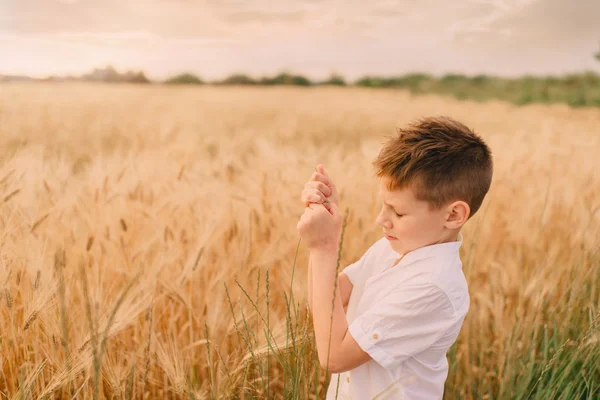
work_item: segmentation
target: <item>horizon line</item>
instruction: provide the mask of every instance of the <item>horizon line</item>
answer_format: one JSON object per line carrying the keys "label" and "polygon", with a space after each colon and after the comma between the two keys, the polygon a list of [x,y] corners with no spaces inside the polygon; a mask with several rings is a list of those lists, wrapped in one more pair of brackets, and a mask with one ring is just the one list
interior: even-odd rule
{"label": "horizon line", "polygon": [[168,75],[163,78],[153,77],[149,75],[142,69],[119,69],[110,64],[106,64],[105,66],[95,67],[86,72],[74,73],[48,74],[24,74],[0,71],[0,77],[13,78],[22,78],[34,80],[47,80],[65,78],[82,78],[97,71],[114,70],[117,74],[122,75],[133,73],[137,74],[142,73],[150,82],[162,82],[182,75],[189,74],[207,82],[218,82],[234,76],[244,76],[253,79],[261,79],[283,75],[297,76],[305,78],[312,82],[326,81],[336,77],[341,78],[348,82],[352,81],[354,82],[366,78],[387,78],[404,77],[414,75],[423,75],[435,78],[442,78],[450,75],[454,75],[472,78],[485,76],[490,78],[513,79],[517,79],[529,77],[543,77],[548,78],[587,74],[600,74],[600,69],[594,70],[589,68],[551,73],[540,73],[524,72],[518,75],[506,75],[482,72],[476,73],[469,73],[454,71],[448,71],[444,73],[437,73],[427,72],[423,70],[415,70],[402,73],[390,74],[365,73],[361,74],[356,78],[348,78],[342,73],[333,71],[324,78],[317,78],[312,75],[302,73],[289,68],[281,68],[276,72],[257,74],[259,73],[249,73],[241,71],[235,71],[222,75],[218,78],[204,78],[202,74],[191,70],[184,70]]}

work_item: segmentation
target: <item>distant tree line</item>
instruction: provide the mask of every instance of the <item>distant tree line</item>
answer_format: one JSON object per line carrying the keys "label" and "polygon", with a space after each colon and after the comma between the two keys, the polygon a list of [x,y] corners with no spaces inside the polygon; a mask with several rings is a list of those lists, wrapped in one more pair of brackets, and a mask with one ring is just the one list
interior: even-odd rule
{"label": "distant tree line", "polygon": [[[408,90],[414,94],[432,93],[450,95],[460,99],[471,99],[477,101],[485,101],[493,98],[511,102],[517,104],[562,102],[575,106],[600,106],[600,74],[592,71],[560,76],[538,76],[526,75],[516,78],[505,78],[481,74],[473,76],[461,74],[448,74],[438,77],[422,73],[411,73],[400,76],[385,77],[375,76],[364,76],[352,83],[347,83],[343,76],[334,73],[325,81],[312,81],[304,76],[287,73],[281,73],[272,77],[254,78],[244,74],[234,74],[224,79],[207,82],[214,85],[260,85],[264,86],[277,85],[310,86],[328,85],[333,86],[352,86],[372,88],[395,88]],[[189,72],[166,80],[166,84],[203,84],[208,83]],[[600,61],[600,50],[593,56]]]}
{"label": "distant tree line", "polygon": [[312,81],[304,76],[284,73],[271,77],[253,78],[244,74],[235,74],[220,80],[206,82],[192,74],[184,74],[168,79],[163,83],[172,84],[201,84],[255,86],[285,85],[306,87],[326,85],[377,88],[405,89],[414,94],[434,93],[453,96],[459,99],[471,99],[477,101],[485,101],[493,98],[507,101],[517,104],[562,102],[575,106],[600,106],[600,74],[590,71],[576,74],[570,74],[558,77],[554,76],[535,76],[527,75],[516,78],[506,78],[480,74],[473,76],[458,74],[449,74],[439,77],[421,73],[415,73],[391,77],[365,76],[349,84],[342,76],[334,75],[323,81]]}
{"label": "distant tree line", "polygon": [[[89,73],[78,76],[69,75],[65,76],[52,76],[41,79],[34,79],[27,77],[10,77],[4,76],[5,81],[14,80],[37,80],[53,82],[79,81],[92,82],[117,83],[151,83],[151,82],[142,71],[128,71],[121,73],[117,72],[115,68],[111,66],[108,66],[103,68],[97,68]],[[1,76],[0,75],[0,82],[4,78]]]}
{"label": "distant tree line", "polygon": [[[460,99],[469,99],[477,101],[485,101],[489,99],[499,99],[517,104],[562,102],[575,106],[600,106],[600,74],[591,71],[561,76],[535,76],[527,75],[516,78],[506,78],[480,74],[473,76],[458,74],[448,74],[438,77],[422,73],[411,73],[399,76],[384,77],[378,76],[364,76],[351,83],[347,82],[343,76],[334,74],[322,81],[314,81],[304,76],[286,72],[269,77],[256,78],[240,73],[234,74],[220,80],[207,81],[192,73],[183,73],[159,82],[149,80],[142,71],[128,71],[120,74],[111,66],[95,69],[90,73],[75,77],[48,77],[44,81],[77,81],[144,84],[157,83],[176,85],[215,85],[270,86],[281,85],[306,87],[317,86],[352,86],[370,88],[408,89],[412,94],[422,94],[433,93],[453,96]],[[0,76],[0,81],[17,81],[32,80],[31,78],[20,76]],[[593,55],[600,60],[600,53]]]}
{"label": "distant tree line", "polygon": [[189,73],[185,73],[167,79],[163,83],[172,84],[203,84],[208,83],[216,85],[264,85],[262,86],[279,85],[308,86],[325,85],[346,86],[346,82],[343,77],[335,74],[325,81],[312,81],[304,76],[287,73],[281,73],[272,77],[264,77],[256,79],[244,74],[233,74],[221,80],[215,80],[210,82],[206,82],[196,75]]}

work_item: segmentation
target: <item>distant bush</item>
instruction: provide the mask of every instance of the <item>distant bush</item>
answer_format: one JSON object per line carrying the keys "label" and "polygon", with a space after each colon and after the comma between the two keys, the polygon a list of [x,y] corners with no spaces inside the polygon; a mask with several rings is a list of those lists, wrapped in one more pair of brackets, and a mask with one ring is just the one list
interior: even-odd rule
{"label": "distant bush", "polygon": [[170,78],[165,81],[165,83],[170,84],[201,84],[205,83],[198,77],[197,76],[190,73],[184,73]]}
{"label": "distant bush", "polygon": [[479,86],[484,85],[489,82],[490,78],[488,76],[479,74],[481,75],[476,75],[476,76],[472,78],[472,83],[475,85]]}
{"label": "distant bush", "polygon": [[216,82],[217,84],[230,85],[254,85],[258,83],[255,80],[251,78],[246,75],[240,74],[235,74],[228,77],[221,81]]}
{"label": "distant bush", "polygon": [[442,77],[440,81],[443,83],[451,83],[464,81],[470,79],[464,75],[460,74],[447,74]]}
{"label": "distant bush", "polygon": [[263,85],[286,85],[307,86],[311,86],[312,82],[307,78],[300,75],[294,75],[286,73],[283,73],[271,78],[263,78],[258,82]]}
{"label": "distant bush", "polygon": [[355,82],[355,85],[365,87],[385,87],[386,85],[384,79],[377,77],[366,76],[366,77],[361,78]]}
{"label": "distant bush", "polygon": [[418,73],[407,74],[407,75],[388,78],[376,77],[371,77],[369,76],[361,78],[355,83],[357,86],[372,87],[384,87],[407,88],[418,91],[421,84],[432,80],[432,77],[426,74]]}
{"label": "distant bush", "polygon": [[347,84],[345,80],[342,76],[336,74],[332,74],[328,79],[324,81],[319,83],[319,84],[323,85],[342,86],[346,86]]}
{"label": "distant bush", "polygon": [[150,81],[142,71],[128,71],[124,73],[119,73],[111,66],[106,66],[108,67],[94,69],[91,73],[85,74],[74,80],[79,80],[97,82],[109,82],[113,83],[117,82],[138,83],[150,83]]}
{"label": "distant bush", "polygon": [[295,75],[287,73],[282,73],[272,77],[264,77],[257,80],[243,74],[234,74],[220,81],[215,82],[216,84],[225,85],[266,85],[264,86],[278,85],[311,86],[313,83],[307,78],[300,75]]}

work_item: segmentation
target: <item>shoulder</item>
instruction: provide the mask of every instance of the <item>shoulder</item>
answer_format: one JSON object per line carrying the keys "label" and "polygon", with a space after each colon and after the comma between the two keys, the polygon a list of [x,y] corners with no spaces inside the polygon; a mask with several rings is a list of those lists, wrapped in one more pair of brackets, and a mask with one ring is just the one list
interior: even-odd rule
{"label": "shoulder", "polygon": [[453,318],[457,314],[454,306],[447,292],[437,285],[429,281],[415,282],[393,290],[387,294],[381,304],[382,308],[388,306],[394,309],[398,312],[414,315],[418,318],[425,316],[431,317],[435,315],[444,318]]}
{"label": "shoulder", "polygon": [[393,251],[390,246],[388,240],[384,237],[381,238],[374,242],[370,249],[371,250],[372,248],[372,253],[378,256],[389,256]]}
{"label": "shoulder", "polygon": [[460,314],[465,314],[468,310],[470,302],[468,283],[462,269],[462,262],[458,256],[453,259],[449,259],[444,257],[434,257],[429,260],[431,268],[431,273],[429,277],[429,284],[435,287],[446,296],[455,313]]}
{"label": "shoulder", "polygon": [[400,276],[402,281],[391,291],[391,296],[401,296],[391,301],[407,301],[415,307],[420,304],[432,306],[458,316],[466,314],[469,308],[470,300],[467,282],[462,269],[462,264],[458,255],[456,257],[442,256],[434,256],[416,261],[406,268]]}
{"label": "shoulder", "polygon": [[387,239],[384,237],[377,240],[368,248],[364,254],[364,256],[373,259],[388,255],[392,251],[387,243]]}

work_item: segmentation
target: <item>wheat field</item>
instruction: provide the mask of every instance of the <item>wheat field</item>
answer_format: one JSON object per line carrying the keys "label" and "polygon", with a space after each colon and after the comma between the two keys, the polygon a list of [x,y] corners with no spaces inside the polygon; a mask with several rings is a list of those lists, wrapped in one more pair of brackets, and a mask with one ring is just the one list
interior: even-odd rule
{"label": "wheat field", "polygon": [[448,354],[450,369],[445,390],[445,399],[592,398],[600,397],[600,160],[600,108],[572,109],[564,105],[531,105],[519,107],[500,102],[479,103],[434,96],[411,96],[407,91],[352,88],[294,88],[190,87],[37,83],[0,85],[0,388],[3,398],[190,398],[323,398],[329,377],[318,365],[306,295],[308,249],[300,240],[295,226],[303,210],[299,195],[318,163],[324,164],[340,191],[342,213],[347,212],[339,270],[358,259],[382,234],[375,221],[380,205],[377,198],[378,182],[370,165],[386,137],[395,134],[395,128],[424,115],[447,115],[460,120],[480,134],[492,148],[495,168],[492,186],[479,212],[464,226],[461,256],[471,296],[471,306],[458,340]]}

